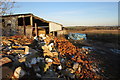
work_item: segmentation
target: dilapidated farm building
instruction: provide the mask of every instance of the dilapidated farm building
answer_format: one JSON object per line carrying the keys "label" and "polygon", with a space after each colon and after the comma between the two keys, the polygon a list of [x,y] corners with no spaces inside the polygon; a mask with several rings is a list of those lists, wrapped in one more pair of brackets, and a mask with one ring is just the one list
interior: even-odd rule
{"label": "dilapidated farm building", "polygon": [[57,36],[59,33],[60,32],[62,31],[62,26],[61,24],[50,21],[45,20],[30,13],[28,14],[22,14],[8,15],[2,16],[2,35],[8,36],[13,35],[17,35],[15,34],[20,35],[25,35],[29,37],[31,37],[35,35],[46,34],[51,34],[55,36]]}

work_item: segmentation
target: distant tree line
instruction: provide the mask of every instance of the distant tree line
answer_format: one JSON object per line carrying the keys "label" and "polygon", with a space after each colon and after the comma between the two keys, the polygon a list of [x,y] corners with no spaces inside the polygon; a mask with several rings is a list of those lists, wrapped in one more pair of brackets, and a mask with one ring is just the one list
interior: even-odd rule
{"label": "distant tree line", "polygon": [[76,30],[80,31],[91,30],[118,30],[119,29],[120,31],[120,26],[91,26],[93,27],[85,26],[74,26],[70,27],[66,27],[63,29],[70,30]]}

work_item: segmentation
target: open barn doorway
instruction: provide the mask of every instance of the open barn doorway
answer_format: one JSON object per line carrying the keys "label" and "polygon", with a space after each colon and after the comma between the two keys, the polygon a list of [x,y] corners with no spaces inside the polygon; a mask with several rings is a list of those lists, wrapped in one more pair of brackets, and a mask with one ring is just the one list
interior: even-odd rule
{"label": "open barn doorway", "polygon": [[54,36],[57,36],[57,31],[55,31],[54,34]]}

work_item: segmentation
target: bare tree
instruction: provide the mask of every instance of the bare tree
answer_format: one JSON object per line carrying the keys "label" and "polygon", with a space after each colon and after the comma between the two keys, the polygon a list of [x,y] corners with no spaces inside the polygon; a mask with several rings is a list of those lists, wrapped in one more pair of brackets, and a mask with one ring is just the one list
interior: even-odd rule
{"label": "bare tree", "polygon": [[14,6],[15,2],[11,0],[0,0],[0,15],[12,14],[11,13],[11,11]]}
{"label": "bare tree", "polygon": [[[4,35],[5,33],[7,36],[7,32],[11,33],[13,33],[14,28],[16,27],[10,24],[13,22],[11,15],[10,17],[9,18],[3,19],[3,17],[0,17],[0,30],[3,30],[1,31],[0,32],[0,34]],[[9,15],[10,15],[12,14],[12,10],[14,7],[15,2],[11,0],[0,0],[0,16]],[[12,22],[10,23],[7,22]],[[4,21],[3,22],[3,20],[4,20]],[[9,25],[8,26],[8,24],[9,24]],[[11,32],[11,31],[12,31],[12,32]]]}

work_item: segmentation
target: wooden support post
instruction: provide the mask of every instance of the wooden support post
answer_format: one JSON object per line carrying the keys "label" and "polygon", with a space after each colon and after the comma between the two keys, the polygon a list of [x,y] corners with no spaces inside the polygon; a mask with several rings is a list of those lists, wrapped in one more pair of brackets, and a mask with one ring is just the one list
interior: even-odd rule
{"label": "wooden support post", "polygon": [[34,17],[30,16],[30,24],[33,28],[33,18]]}
{"label": "wooden support post", "polygon": [[55,36],[55,31],[53,31],[53,36]]}
{"label": "wooden support post", "polygon": [[26,35],[26,30],[25,21],[25,17],[23,15],[23,21],[24,31],[24,35]]}
{"label": "wooden support post", "polygon": [[38,36],[38,32],[37,23],[35,23],[35,30],[36,36]]}

